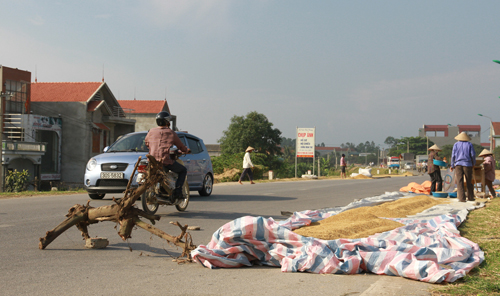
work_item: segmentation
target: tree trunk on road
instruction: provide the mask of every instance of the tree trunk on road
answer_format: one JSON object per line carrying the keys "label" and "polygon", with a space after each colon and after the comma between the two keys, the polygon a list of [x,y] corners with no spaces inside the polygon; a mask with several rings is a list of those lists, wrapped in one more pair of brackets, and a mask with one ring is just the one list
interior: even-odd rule
{"label": "tree trunk on road", "polygon": [[73,226],[76,226],[81,232],[84,239],[89,239],[88,229],[88,225],[97,223],[103,221],[111,221],[119,224],[120,228],[118,232],[119,236],[124,240],[130,238],[134,226],[138,226],[159,237],[183,249],[182,256],[187,257],[190,261],[190,251],[195,249],[190,235],[187,231],[187,225],[182,226],[177,222],[170,222],[181,229],[181,234],[177,236],[172,236],[140,220],[139,217],[147,218],[153,224],[161,218],[157,215],[151,215],[133,206],[137,200],[150,186],[154,186],[163,176],[163,171],[162,167],[151,155],[147,155],[149,162],[149,168],[145,174],[145,182],[136,189],[130,189],[131,180],[134,176],[141,159],[138,160],[135,166],[123,198],[119,200],[113,198],[114,204],[96,208],[89,206],[90,201],[85,205],[81,205],[77,204],[70,208],[65,220],[53,229],[47,232],[45,237],[40,238],[39,248],[44,249],[62,233]]}

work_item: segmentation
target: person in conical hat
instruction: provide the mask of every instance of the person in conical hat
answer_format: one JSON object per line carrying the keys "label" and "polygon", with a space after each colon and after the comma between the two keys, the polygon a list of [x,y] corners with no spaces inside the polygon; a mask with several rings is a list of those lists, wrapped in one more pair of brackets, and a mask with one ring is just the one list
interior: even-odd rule
{"label": "person in conical hat", "polygon": [[479,155],[479,157],[483,157],[484,160],[483,165],[484,170],[485,174],[485,180],[486,186],[489,190],[490,196],[492,198],[496,197],[496,192],[493,188],[493,184],[492,184],[495,179],[495,169],[496,163],[494,157],[494,155],[488,149],[484,149]]}
{"label": "person in conical hat", "polygon": [[428,166],[427,171],[431,179],[431,192],[442,191],[442,186],[443,182],[440,169],[440,166],[434,164],[434,160],[440,160],[442,159],[438,156],[438,152],[442,150],[436,145],[434,145],[427,149],[430,151],[428,155]]}
{"label": "person in conical hat", "polygon": [[429,148],[428,149],[428,150],[443,151],[435,144]]}
{"label": "person in conical hat", "polygon": [[455,140],[460,141],[466,141],[470,142],[471,140],[471,139],[465,132],[461,132],[460,134],[455,137]]}
{"label": "person in conical hat", "polygon": [[477,156],[480,157],[486,157],[488,155],[494,155],[487,149],[483,149],[483,151]]}
{"label": "person in conical hat", "polygon": [[457,197],[460,202],[465,202],[466,198],[464,190],[464,182],[463,178],[465,177],[467,188],[467,200],[474,201],[474,190],[472,180],[473,168],[476,162],[476,153],[468,135],[464,131],[455,137],[456,142],[453,147],[450,165],[451,165],[451,171],[455,170],[455,174],[457,182]]}
{"label": "person in conical hat", "polygon": [[245,151],[245,153],[243,161],[243,171],[238,182],[240,184],[242,184],[242,181],[247,174],[250,180],[250,184],[255,184],[253,181],[253,175],[252,168],[254,168],[254,166],[251,161],[250,154],[251,152],[255,150],[253,147],[249,146],[248,147]]}

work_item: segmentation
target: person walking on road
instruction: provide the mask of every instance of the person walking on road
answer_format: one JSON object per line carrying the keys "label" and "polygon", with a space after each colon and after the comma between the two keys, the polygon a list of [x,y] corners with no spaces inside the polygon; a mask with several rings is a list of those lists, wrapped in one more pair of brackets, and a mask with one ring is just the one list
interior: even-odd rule
{"label": "person walking on road", "polygon": [[430,151],[428,155],[428,164],[429,162],[428,171],[429,176],[430,174],[431,180],[431,186],[430,188],[431,192],[442,191],[442,178],[440,168],[438,165],[434,165],[433,160],[440,160],[442,159],[438,156],[438,152],[442,150],[436,145],[432,145],[428,150]]}
{"label": "person walking on road", "polygon": [[[495,179],[495,169],[496,163],[493,155],[489,150],[485,149],[477,156],[485,158],[484,159],[483,166],[484,167],[485,177],[485,181],[486,185],[490,192],[490,198],[492,198],[496,197],[496,193],[493,187],[493,182]],[[486,195],[485,198],[487,197]]]}
{"label": "person walking on road", "polygon": [[345,154],[342,154],[342,156],[340,160],[341,172],[341,177],[342,179],[346,178],[346,167],[347,165],[345,159]]}
{"label": "person walking on road", "polygon": [[474,201],[474,184],[472,183],[473,171],[473,167],[476,162],[476,154],[472,144],[470,142],[470,138],[464,131],[455,137],[456,142],[453,146],[451,160],[451,171],[455,170],[455,174],[457,185],[457,197],[460,202],[466,202],[466,198],[464,190],[464,175],[467,188],[467,200]]}
{"label": "person walking on road", "polygon": [[255,184],[253,181],[253,175],[252,168],[254,168],[254,166],[251,161],[250,154],[254,149],[254,148],[250,146],[246,149],[243,161],[243,171],[238,182],[240,184],[242,184],[242,181],[247,174],[248,174],[249,180],[250,180],[250,184]]}

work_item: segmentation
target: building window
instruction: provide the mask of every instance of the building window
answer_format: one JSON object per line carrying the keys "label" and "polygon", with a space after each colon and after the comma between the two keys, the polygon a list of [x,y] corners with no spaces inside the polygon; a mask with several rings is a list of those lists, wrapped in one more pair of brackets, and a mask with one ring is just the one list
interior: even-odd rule
{"label": "building window", "polygon": [[426,131],[426,136],[431,137],[445,137],[445,132],[443,131]]}
{"label": "building window", "polygon": [[12,96],[7,96],[5,103],[5,113],[11,113],[26,114],[26,106],[25,106],[27,99],[27,93],[28,83],[20,81],[6,80],[6,92],[12,94]]}

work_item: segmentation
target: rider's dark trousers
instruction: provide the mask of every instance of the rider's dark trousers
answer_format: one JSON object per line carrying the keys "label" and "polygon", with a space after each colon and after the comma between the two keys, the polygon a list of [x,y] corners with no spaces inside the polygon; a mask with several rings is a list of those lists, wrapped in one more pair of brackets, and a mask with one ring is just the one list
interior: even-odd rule
{"label": "rider's dark trousers", "polygon": [[169,170],[178,174],[178,177],[176,181],[176,188],[182,188],[183,185],[186,178],[187,172],[187,171],[186,167],[177,162],[172,163],[174,164],[164,166],[164,169],[167,173]]}

